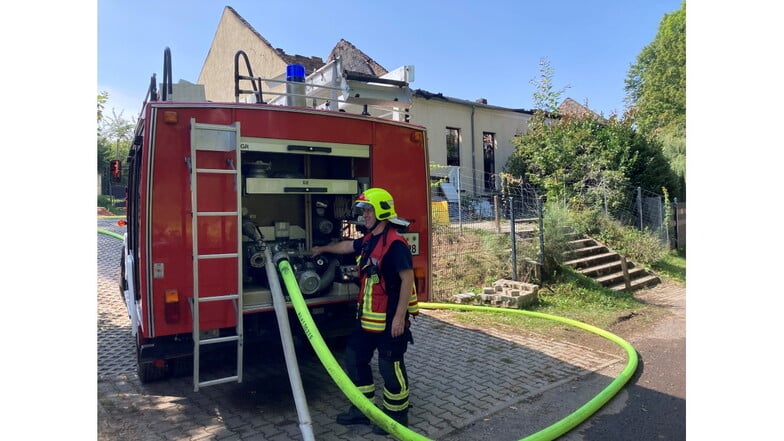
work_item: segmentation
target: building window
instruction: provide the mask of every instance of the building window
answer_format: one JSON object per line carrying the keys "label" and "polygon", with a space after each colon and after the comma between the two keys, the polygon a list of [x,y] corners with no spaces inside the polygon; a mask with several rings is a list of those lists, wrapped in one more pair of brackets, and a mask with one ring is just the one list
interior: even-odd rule
{"label": "building window", "polygon": [[485,191],[491,192],[496,190],[495,167],[495,133],[483,132],[484,170],[484,187]]}
{"label": "building window", "polygon": [[460,136],[459,129],[447,127],[446,130],[446,138],[447,160],[447,165],[452,166],[460,166],[460,157],[459,153],[460,149]]}

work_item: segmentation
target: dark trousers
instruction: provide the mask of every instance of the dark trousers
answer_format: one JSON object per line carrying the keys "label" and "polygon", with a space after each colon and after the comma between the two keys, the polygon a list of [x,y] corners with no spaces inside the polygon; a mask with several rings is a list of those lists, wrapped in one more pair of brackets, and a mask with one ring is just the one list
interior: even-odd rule
{"label": "dark trousers", "polygon": [[410,337],[409,329],[401,336],[392,339],[389,329],[381,333],[374,333],[363,330],[358,323],[348,341],[346,352],[346,368],[348,376],[361,391],[371,400],[375,394],[375,386],[370,363],[375,351],[378,350],[378,367],[384,382],[384,389],[383,408],[389,412],[406,412],[409,404],[409,386],[404,357]]}

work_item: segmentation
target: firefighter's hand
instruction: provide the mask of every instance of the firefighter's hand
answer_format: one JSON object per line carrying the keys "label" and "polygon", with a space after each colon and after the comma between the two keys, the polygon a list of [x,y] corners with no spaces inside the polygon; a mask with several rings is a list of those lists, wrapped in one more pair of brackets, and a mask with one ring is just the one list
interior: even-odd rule
{"label": "firefighter's hand", "polygon": [[392,323],[391,332],[391,337],[398,337],[404,334],[405,328],[405,316],[401,316],[396,314],[393,319]]}

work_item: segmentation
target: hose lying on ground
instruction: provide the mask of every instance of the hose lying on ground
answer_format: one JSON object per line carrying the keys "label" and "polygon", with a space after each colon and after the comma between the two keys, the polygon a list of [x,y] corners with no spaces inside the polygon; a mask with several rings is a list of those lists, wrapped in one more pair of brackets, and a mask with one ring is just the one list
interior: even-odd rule
{"label": "hose lying on ground", "polygon": [[[360,392],[336,361],[319,332],[309,312],[303,296],[299,289],[293,270],[287,260],[281,260],[278,264],[278,269],[285,284],[297,317],[304,332],[322,364],[343,393],[359,410],[382,428],[399,440],[414,441],[424,441],[429,439],[397,423]],[[627,364],[618,377],[613,380],[604,390],[574,412],[552,425],[521,440],[522,441],[551,441],[566,433],[590,417],[620,391],[633,375],[637,368],[638,362],[637,352],[628,342],[609,332],[581,322],[563,317],[530,311],[513,309],[504,309],[482,306],[420,302],[419,307],[425,309],[444,309],[468,311],[480,311],[510,314],[517,314],[556,321],[588,331],[614,342],[626,351],[628,357]],[[122,235],[99,229],[99,233],[122,239]]]}

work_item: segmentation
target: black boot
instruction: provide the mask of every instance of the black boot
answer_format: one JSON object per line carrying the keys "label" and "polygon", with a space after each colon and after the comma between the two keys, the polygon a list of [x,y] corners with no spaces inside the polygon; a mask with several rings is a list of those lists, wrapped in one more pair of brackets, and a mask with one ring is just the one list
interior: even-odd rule
{"label": "black boot", "polygon": [[[408,427],[408,409],[404,410],[395,412],[392,411],[384,410],[385,413],[399,424],[405,427]],[[383,435],[387,434],[387,431],[377,425],[374,425],[372,431],[375,434]]]}
{"label": "black boot", "polygon": [[356,406],[353,405],[345,412],[337,415],[336,420],[337,423],[343,425],[368,424],[371,422]]}

